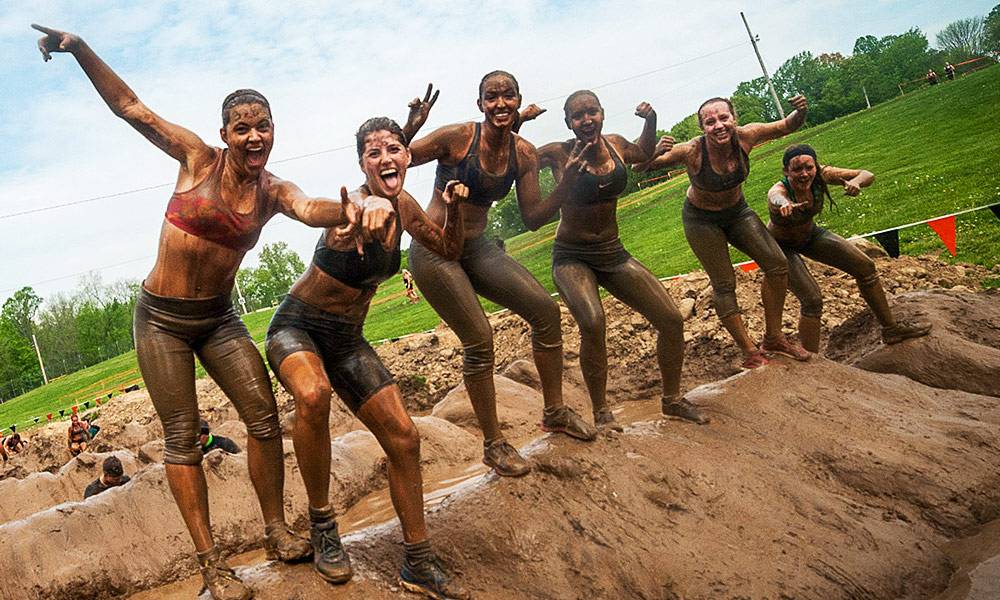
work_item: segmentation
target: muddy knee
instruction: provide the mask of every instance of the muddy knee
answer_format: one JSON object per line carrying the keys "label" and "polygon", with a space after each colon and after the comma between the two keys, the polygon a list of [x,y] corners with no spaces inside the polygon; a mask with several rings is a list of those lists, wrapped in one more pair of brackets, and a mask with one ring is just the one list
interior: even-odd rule
{"label": "muddy knee", "polygon": [[389,446],[386,450],[387,455],[394,461],[399,461],[408,459],[413,460],[419,460],[421,443],[420,436],[418,431],[411,421],[391,432],[389,439]]}
{"label": "muddy knee", "polygon": [[817,319],[821,317],[823,310],[823,300],[821,294],[817,293],[810,294],[799,297],[800,305],[800,316],[805,317],[815,318]]}
{"label": "muddy knee", "polygon": [[561,327],[561,314],[558,306],[550,297],[546,296],[543,302],[539,303],[529,323],[532,329],[532,346],[534,351],[541,351],[562,347]]}
{"label": "muddy knee", "polygon": [[197,465],[201,463],[203,457],[199,441],[199,421],[176,421],[163,423],[164,437],[164,464]]}
{"label": "muddy knee", "polygon": [[735,282],[731,283],[728,282],[717,285],[713,285],[713,304],[720,319],[728,317],[739,313],[740,310],[735,289]]}
{"label": "muddy knee", "polygon": [[492,373],[494,366],[494,352],[492,331],[487,332],[481,332],[474,341],[463,342],[463,374],[467,377],[488,374],[492,377]]}
{"label": "muddy knee", "polygon": [[332,391],[330,385],[325,382],[316,382],[296,391],[295,400],[296,422],[302,422],[311,427],[326,428],[329,420],[330,403]]}

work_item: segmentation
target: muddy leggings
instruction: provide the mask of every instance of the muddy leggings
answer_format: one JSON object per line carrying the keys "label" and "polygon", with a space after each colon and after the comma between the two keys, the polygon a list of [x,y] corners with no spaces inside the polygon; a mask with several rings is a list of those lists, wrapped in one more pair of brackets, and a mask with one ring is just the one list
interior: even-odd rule
{"label": "muddy leggings", "polygon": [[799,300],[802,316],[817,319],[822,315],[823,301],[821,290],[802,259],[803,256],[838,269],[854,277],[862,296],[880,323],[884,327],[891,326],[894,321],[878,276],[874,262],[849,241],[819,226],[813,228],[808,240],[800,246],[792,246],[782,245],[789,267],[789,288]]}
{"label": "muddy leggings", "polygon": [[158,296],[142,289],[135,308],[134,333],[139,367],[155,409],[163,426],[165,441],[164,462],[170,464],[199,465],[203,456],[198,442],[200,421],[195,385],[195,355],[236,408],[251,437],[261,440],[279,438],[281,433],[275,399],[264,363],[245,326],[233,309],[228,295],[204,299],[183,299]]}
{"label": "muddy leggings", "polygon": [[683,322],[681,315],[661,282],[644,266],[625,251],[619,240],[604,243],[581,245],[556,241],[553,250],[553,278],[562,299],[576,320],[581,332],[580,354],[581,368],[595,413],[607,409],[606,388],[608,367],[606,343],[606,320],[597,285],[602,286],[614,296],[644,316],[658,330],[657,357],[662,379],[664,397],[679,397],[681,372],[684,351]]}
{"label": "muddy leggings", "polygon": [[[494,351],[492,327],[479,302],[477,294],[512,311],[526,320],[531,327],[532,345],[548,406],[550,402],[561,403],[561,376],[562,344],[559,307],[542,286],[525,268],[510,257],[491,240],[480,236],[466,241],[460,258],[456,261],[448,260],[425,248],[415,241],[410,246],[409,258],[412,274],[425,298],[460,339],[464,349],[463,377],[487,441],[500,437],[499,427],[496,423],[495,392],[493,385]],[[483,411],[492,413],[484,422]]]}
{"label": "muddy leggings", "polygon": [[697,208],[685,199],[682,212],[682,218],[686,239],[710,279],[713,290],[713,303],[719,318],[725,318],[740,312],[736,294],[736,278],[729,254],[728,245],[732,245],[746,254],[758,264],[768,278],[782,279],[780,294],[784,294],[784,279],[788,273],[788,263],[781,249],[766,228],[757,214],[742,199],[735,206],[719,211],[710,211]]}

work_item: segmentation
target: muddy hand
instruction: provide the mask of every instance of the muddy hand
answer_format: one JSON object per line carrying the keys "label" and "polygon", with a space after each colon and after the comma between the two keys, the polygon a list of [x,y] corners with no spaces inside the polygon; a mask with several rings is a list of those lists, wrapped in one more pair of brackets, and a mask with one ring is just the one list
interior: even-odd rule
{"label": "muddy hand", "polygon": [[652,116],[655,116],[655,112],[650,104],[646,102],[642,102],[636,107],[635,115],[641,117],[639,118],[648,119]]}
{"label": "muddy hand", "polygon": [[422,100],[416,96],[408,105],[409,111],[406,130],[418,131],[426,121],[430,111],[436,102],[439,95],[439,90],[433,92],[433,84],[429,82],[425,95]]}
{"label": "muddy hand", "polygon": [[782,205],[779,209],[779,212],[782,216],[787,217],[791,215],[796,209],[802,208],[806,206],[805,201],[800,203],[790,203]]}
{"label": "muddy hand", "polygon": [[859,195],[861,190],[859,186],[851,181],[849,180],[844,182],[843,186],[845,195],[854,197]]}
{"label": "muddy hand", "polygon": [[660,138],[654,150],[654,157],[670,152],[675,144],[675,138],[666,134]]}
{"label": "muddy hand", "polygon": [[587,169],[588,163],[583,157],[593,146],[595,142],[588,142],[584,145],[579,139],[575,143],[565,166],[566,172],[571,172],[582,173]]}
{"label": "muddy hand", "polygon": [[801,111],[806,111],[808,106],[807,100],[805,96],[799,94],[789,99],[789,101],[796,110]]}
{"label": "muddy hand", "polygon": [[345,224],[333,229],[334,239],[334,244],[337,249],[342,249],[352,243],[360,255],[364,255],[364,241],[361,230],[363,209],[350,200],[346,187],[341,186],[341,207],[342,215],[346,220]]}
{"label": "muddy hand", "polygon": [[521,123],[533,120],[548,110],[535,104],[530,104],[519,112],[519,116]]}
{"label": "muddy hand", "polygon": [[47,62],[52,59],[51,52],[73,52],[78,46],[80,42],[80,38],[73,34],[53,29],[36,24],[32,24],[31,27],[36,30],[46,34],[38,40],[38,47],[43,56],[43,60]]}
{"label": "muddy hand", "polygon": [[387,251],[394,248],[397,225],[395,209],[388,199],[377,196],[368,196],[364,201],[364,207],[361,232],[366,241],[377,240]]}
{"label": "muddy hand", "polygon": [[468,199],[469,193],[469,188],[458,180],[450,180],[447,183],[443,192],[443,199],[447,206],[456,203],[463,203]]}

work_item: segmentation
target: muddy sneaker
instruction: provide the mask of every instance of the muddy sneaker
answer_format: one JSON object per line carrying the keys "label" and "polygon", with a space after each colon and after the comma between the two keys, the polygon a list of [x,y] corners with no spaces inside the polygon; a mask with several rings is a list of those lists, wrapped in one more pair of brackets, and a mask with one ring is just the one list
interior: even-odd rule
{"label": "muddy sneaker", "polygon": [[794,359],[798,361],[807,361],[812,355],[799,344],[789,340],[783,334],[774,339],[765,337],[761,346],[761,351],[768,354],[780,354]]}
{"label": "muddy sneaker", "polygon": [[710,419],[703,415],[700,408],[684,398],[678,400],[673,398],[661,398],[661,411],[663,415],[677,417],[700,425],[709,423]]}
{"label": "muddy sneaker", "polygon": [[310,530],[311,544],[314,552],[313,559],[315,569],[323,579],[331,583],[340,584],[345,583],[350,580],[353,574],[349,557],[344,548],[340,539],[336,520],[330,519],[322,522],[312,522]]}
{"label": "muddy sneaker", "polygon": [[471,598],[471,594],[452,581],[436,557],[432,557],[415,565],[405,562],[400,571],[399,581],[402,586],[409,591],[439,600],[465,600]]}
{"label": "muddy sneaker", "polygon": [[264,545],[267,560],[279,560],[283,562],[296,562],[308,559],[313,556],[313,548],[309,541],[293,533],[286,523],[281,520],[266,526],[265,530]]}
{"label": "muddy sneaker", "polygon": [[484,440],[484,450],[483,463],[492,468],[498,475],[506,477],[518,477],[527,474],[531,469],[529,463],[505,440],[501,438],[488,444]]}
{"label": "muddy sneaker", "polygon": [[562,433],[574,438],[585,441],[590,441],[595,439],[597,435],[596,429],[585,421],[568,406],[562,405],[549,412],[547,408],[543,415],[542,430],[547,432]]}
{"label": "muddy sneaker", "polygon": [[612,412],[608,409],[603,409],[594,414],[595,425],[598,432],[606,432],[608,431],[623,432],[623,427],[616,421]]}
{"label": "muddy sneaker", "polygon": [[254,597],[252,590],[242,582],[233,570],[223,561],[217,547],[196,554],[201,574],[203,578],[204,586],[199,594],[207,589],[214,600],[249,600]]}
{"label": "muddy sneaker", "polygon": [[750,354],[746,355],[741,365],[743,369],[755,369],[769,364],[769,362],[763,351],[759,349]]}
{"label": "muddy sneaker", "polygon": [[907,339],[921,337],[928,334],[932,327],[930,323],[920,321],[910,322],[898,321],[893,327],[883,327],[881,334],[883,343],[887,345],[897,344]]}

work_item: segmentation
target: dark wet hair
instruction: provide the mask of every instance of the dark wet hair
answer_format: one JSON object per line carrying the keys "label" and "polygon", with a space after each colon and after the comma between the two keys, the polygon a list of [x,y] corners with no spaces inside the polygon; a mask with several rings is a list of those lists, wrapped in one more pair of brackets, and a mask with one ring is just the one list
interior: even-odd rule
{"label": "dark wet hair", "polygon": [[568,119],[569,113],[569,106],[572,101],[581,96],[589,96],[593,98],[603,110],[599,99],[593,91],[584,89],[585,90],[579,90],[574,92],[568,96],[564,104],[564,114]]}
{"label": "dark wet hair", "polygon": [[123,474],[123,466],[119,458],[113,455],[106,458],[103,462],[102,469],[105,474],[115,477],[121,477]]}
{"label": "dark wet hair", "polygon": [[707,100],[700,105],[697,112],[698,122],[699,127],[703,127],[703,122],[701,112],[702,109],[709,104],[717,102],[724,102],[728,107],[731,113],[735,117],[737,114],[732,103],[728,98],[719,97],[715,97]]}
{"label": "dark wet hair", "polygon": [[246,104],[261,104],[267,111],[270,117],[271,111],[269,103],[265,97],[258,91],[251,89],[239,89],[229,94],[224,100],[222,104],[222,116],[223,126],[228,125],[230,119],[229,114],[230,109],[236,106]]}
{"label": "dark wet hair", "polygon": [[787,147],[783,155],[782,160],[784,169],[787,169],[793,159],[800,156],[810,156],[816,165],[817,171],[811,186],[815,202],[822,202],[823,195],[829,200],[831,209],[835,209],[835,204],[831,195],[827,184],[822,176],[822,168],[818,159],[815,149],[807,144],[798,144]]}
{"label": "dark wet hair", "polygon": [[479,97],[481,98],[483,94],[486,81],[495,76],[503,76],[509,78],[513,83],[516,93],[520,95],[519,84],[515,77],[509,72],[502,70],[495,70],[486,74],[481,80],[479,87]]}
{"label": "dark wet hair", "polygon": [[398,138],[404,146],[408,146],[408,141],[402,129],[397,122],[390,118],[386,117],[374,117],[367,120],[361,125],[356,134],[357,151],[359,159],[362,156],[365,144],[365,140],[369,134],[379,131],[387,131]]}

